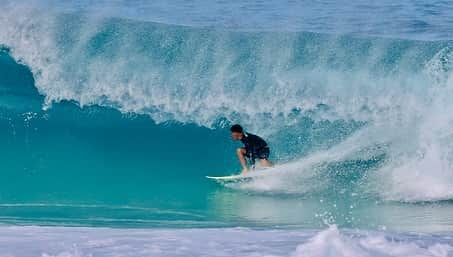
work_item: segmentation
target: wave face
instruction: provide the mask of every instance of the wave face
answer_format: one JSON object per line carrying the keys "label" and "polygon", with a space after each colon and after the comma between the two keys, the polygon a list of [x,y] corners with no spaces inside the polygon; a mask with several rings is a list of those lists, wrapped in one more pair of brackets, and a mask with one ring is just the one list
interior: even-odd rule
{"label": "wave face", "polygon": [[[407,229],[407,212],[419,213],[426,226],[419,230],[439,230],[437,220],[453,224],[447,213],[453,206],[452,132],[453,41],[423,41],[300,32],[249,32],[178,26],[77,13],[64,13],[9,4],[0,14],[0,42],[1,136],[5,145],[0,151],[5,174],[13,179],[2,181],[3,221],[18,223],[39,222],[79,224],[146,224],[153,226],[165,219],[166,224],[199,224],[208,221],[210,226],[264,224],[279,224],[318,227],[326,220],[346,226],[373,227],[389,226],[395,229]],[[237,122],[267,138],[278,163],[275,175],[231,185],[221,189],[205,180],[203,176],[232,173],[237,167],[234,152],[235,144],[229,141],[227,126]],[[421,203],[434,203],[438,211],[425,215],[430,207]],[[255,203],[261,213],[257,212],[242,199]],[[271,207],[279,206],[282,211],[276,214]],[[379,205],[379,215],[370,215]],[[92,219],[93,213],[106,219]],[[288,207],[305,204],[303,208]]]}

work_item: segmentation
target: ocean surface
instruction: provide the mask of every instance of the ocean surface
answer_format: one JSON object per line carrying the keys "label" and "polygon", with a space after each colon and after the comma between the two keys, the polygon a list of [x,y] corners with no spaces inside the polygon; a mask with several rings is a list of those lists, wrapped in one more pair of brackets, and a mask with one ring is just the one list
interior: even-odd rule
{"label": "ocean surface", "polygon": [[[453,1],[381,1],[299,1],[295,0],[247,1],[202,0],[20,1],[0,0],[0,256],[80,257],[85,256],[303,256],[311,257],[350,256],[453,256]],[[234,150],[241,145],[231,141],[228,128],[232,123],[240,123],[250,132],[260,135],[269,142],[275,166],[256,179],[233,183],[219,184],[206,179],[205,175],[230,175],[240,170]]]}

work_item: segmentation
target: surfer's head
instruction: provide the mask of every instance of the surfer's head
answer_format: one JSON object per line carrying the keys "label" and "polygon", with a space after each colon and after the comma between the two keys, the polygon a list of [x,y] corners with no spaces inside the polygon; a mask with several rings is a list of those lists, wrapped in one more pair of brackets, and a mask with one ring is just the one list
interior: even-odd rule
{"label": "surfer's head", "polygon": [[233,140],[241,140],[243,137],[243,127],[238,124],[234,124],[236,125],[231,126],[230,130],[231,132],[231,136]]}

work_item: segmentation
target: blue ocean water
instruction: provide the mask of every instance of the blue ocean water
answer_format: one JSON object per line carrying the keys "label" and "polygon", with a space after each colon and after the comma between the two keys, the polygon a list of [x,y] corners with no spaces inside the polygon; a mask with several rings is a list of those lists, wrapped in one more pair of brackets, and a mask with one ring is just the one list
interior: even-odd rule
{"label": "blue ocean water", "polygon": [[[277,1],[49,1],[3,1],[0,16],[0,167],[0,246],[7,256],[396,256],[453,256],[453,132],[453,41],[453,4],[448,1]],[[272,149],[271,158],[278,164],[259,179],[220,185],[206,179],[205,175],[228,175],[241,170],[234,154],[239,144],[231,141],[227,127],[240,122],[249,131],[265,137]]]}

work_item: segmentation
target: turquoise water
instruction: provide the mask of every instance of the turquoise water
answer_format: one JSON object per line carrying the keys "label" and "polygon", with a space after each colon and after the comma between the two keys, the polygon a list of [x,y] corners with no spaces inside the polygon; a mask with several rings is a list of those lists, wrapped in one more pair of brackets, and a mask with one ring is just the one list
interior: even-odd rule
{"label": "turquoise water", "polygon": [[[329,256],[333,252],[341,256],[421,256],[451,256],[453,224],[452,114],[453,48],[449,2],[403,2],[399,5],[385,2],[364,4],[285,2],[153,2],[101,1],[93,6],[85,2],[34,1],[32,5],[6,1],[0,16],[0,167],[2,178],[0,182],[0,246],[13,256],[266,256]],[[219,185],[207,179],[205,175],[229,175],[240,170],[234,151],[240,145],[231,141],[228,126],[240,122],[250,131],[266,138],[272,149],[271,158],[278,164],[259,179]],[[24,241],[17,236],[24,233],[37,242],[23,249]],[[87,235],[85,239],[71,238],[79,233]],[[61,245],[54,245],[55,238],[61,238]],[[361,13],[352,20],[350,12]],[[127,253],[117,249],[131,247]],[[203,245],[210,237],[212,244]]]}

